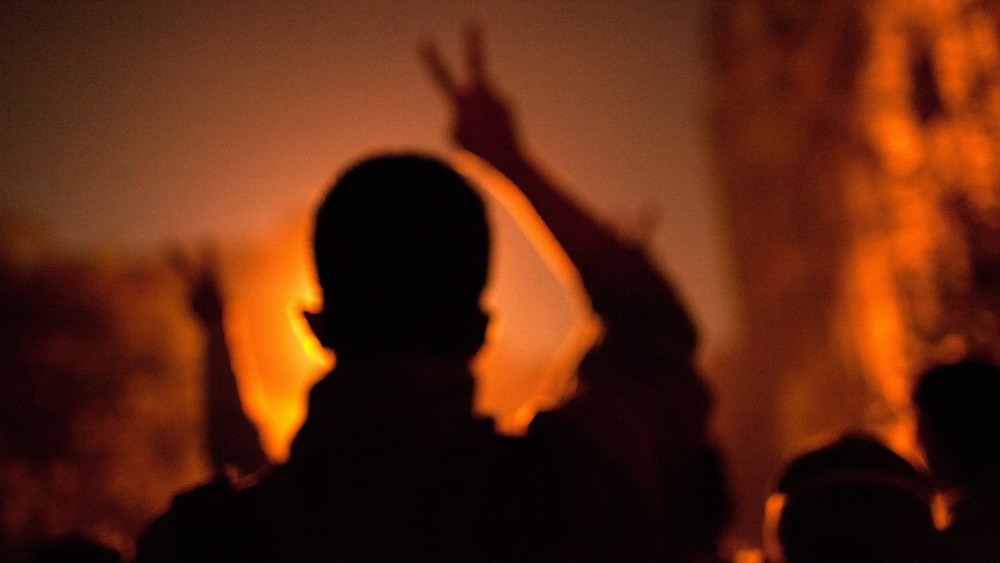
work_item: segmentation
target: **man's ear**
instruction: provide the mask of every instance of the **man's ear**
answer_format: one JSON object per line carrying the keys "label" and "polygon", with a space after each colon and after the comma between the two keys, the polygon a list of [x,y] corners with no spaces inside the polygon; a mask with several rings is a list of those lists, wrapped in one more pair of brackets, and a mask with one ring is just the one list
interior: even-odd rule
{"label": "man's ear", "polygon": [[325,348],[331,348],[329,325],[324,311],[322,310],[315,312],[304,310],[303,315],[311,330],[321,345]]}

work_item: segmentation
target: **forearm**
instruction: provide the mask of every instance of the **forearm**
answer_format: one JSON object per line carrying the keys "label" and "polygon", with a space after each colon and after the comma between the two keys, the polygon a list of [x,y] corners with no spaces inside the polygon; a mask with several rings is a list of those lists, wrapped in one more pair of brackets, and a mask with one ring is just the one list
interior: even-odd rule
{"label": "forearm", "polygon": [[205,337],[204,378],[206,401],[207,438],[211,462],[216,469],[223,470],[227,465],[236,467],[244,474],[252,473],[268,462],[261,448],[257,431],[244,413],[221,314],[207,316],[202,318]]}
{"label": "forearm", "polygon": [[682,349],[693,350],[696,339],[695,330],[685,309],[671,285],[654,266],[642,248],[620,236],[614,229],[587,212],[568,195],[568,191],[532,157],[521,150],[497,152],[489,155],[488,161],[518,187],[560,244],[578,271],[596,312],[605,320],[606,328],[612,331],[638,331],[661,342],[665,339]]}
{"label": "forearm", "polygon": [[522,192],[577,268],[588,269],[587,266],[616,251],[622,244],[615,232],[588,213],[576,202],[571,199],[567,192],[552,175],[545,171],[535,158],[522,151],[507,151],[500,154],[489,155],[488,161],[509,179]]}

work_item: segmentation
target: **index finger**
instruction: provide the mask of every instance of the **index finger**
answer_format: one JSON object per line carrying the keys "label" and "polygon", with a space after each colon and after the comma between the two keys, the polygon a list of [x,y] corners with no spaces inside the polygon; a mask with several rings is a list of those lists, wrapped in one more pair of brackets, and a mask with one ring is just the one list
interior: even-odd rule
{"label": "index finger", "polygon": [[420,53],[426,67],[433,81],[450,99],[455,100],[459,97],[459,90],[455,81],[450,71],[445,65],[435,44],[429,40],[424,40],[420,46]]}
{"label": "index finger", "polygon": [[489,83],[486,75],[484,59],[484,52],[481,27],[475,24],[470,24],[465,29],[465,37],[467,64],[470,78],[473,84],[478,85],[485,85]]}

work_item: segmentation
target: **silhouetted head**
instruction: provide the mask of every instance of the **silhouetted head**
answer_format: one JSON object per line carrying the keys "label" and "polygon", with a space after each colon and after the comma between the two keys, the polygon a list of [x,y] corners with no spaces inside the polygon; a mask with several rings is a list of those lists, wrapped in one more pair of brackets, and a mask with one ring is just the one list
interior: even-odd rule
{"label": "silhouetted head", "polygon": [[950,486],[964,486],[1000,468],[1000,369],[991,363],[977,360],[966,360],[955,364],[936,366],[923,374],[914,389],[913,401],[917,409],[920,440],[933,474],[944,484]]}
{"label": "silhouetted head", "polygon": [[936,533],[929,505],[907,491],[884,483],[846,480],[832,480],[815,483],[799,490],[787,497],[778,531],[785,562],[790,563],[863,563],[930,562],[934,560]]}
{"label": "silhouetted head", "polygon": [[890,481],[910,490],[929,503],[933,494],[933,489],[926,476],[913,467],[909,462],[883,444],[878,438],[862,432],[849,432],[823,447],[804,453],[788,463],[780,477],[777,487],[779,493],[789,494],[799,488],[817,480],[833,478],[842,478]]}
{"label": "silhouetted head", "polygon": [[822,448],[808,452],[789,463],[779,480],[778,489],[782,505],[779,513],[770,515],[776,522],[770,522],[772,559],[789,563],[810,562],[860,562],[931,561],[936,539],[930,504],[931,488],[928,479],[906,461],[873,437],[862,434],[849,434]]}
{"label": "silhouetted head", "polygon": [[487,318],[480,309],[480,297],[488,276],[489,252],[489,232],[482,201],[462,176],[449,166],[433,158],[410,154],[381,156],[363,161],[346,171],[335,184],[317,212],[314,245],[317,272],[324,299],[324,313],[310,320],[321,341],[342,357],[360,350],[388,350],[411,349],[472,356],[482,343]]}

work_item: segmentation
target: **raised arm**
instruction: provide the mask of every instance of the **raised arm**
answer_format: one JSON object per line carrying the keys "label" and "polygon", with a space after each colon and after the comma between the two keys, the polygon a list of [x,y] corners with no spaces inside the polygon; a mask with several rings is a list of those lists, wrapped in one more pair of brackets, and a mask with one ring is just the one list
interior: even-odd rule
{"label": "raised arm", "polygon": [[454,113],[454,139],[458,145],[482,158],[506,176],[522,191],[563,248],[580,273],[595,310],[603,319],[606,331],[604,353],[622,352],[634,359],[636,355],[669,353],[673,362],[689,362],[696,344],[695,329],[671,286],[654,268],[641,248],[619,236],[616,231],[583,209],[525,147],[512,109],[493,86],[485,69],[481,36],[479,29],[469,29],[465,36],[469,80],[460,84],[443,62],[434,45],[430,42],[423,44],[422,55],[430,74],[451,105]]}
{"label": "raised arm", "polygon": [[617,246],[613,233],[585,212],[565,195],[567,191],[554,180],[524,148],[514,117],[509,106],[494,88],[485,72],[481,39],[479,29],[466,30],[467,64],[470,76],[467,84],[459,84],[442,61],[434,45],[428,42],[423,45],[422,54],[432,77],[451,105],[454,112],[454,139],[458,145],[482,158],[508,177],[525,195],[575,263],[586,263],[590,257]]}
{"label": "raised arm", "polygon": [[207,251],[200,259],[194,260],[180,253],[173,255],[174,267],[187,286],[191,311],[201,326],[205,339],[204,376],[206,407],[206,436],[210,461],[215,471],[230,473],[230,468],[242,475],[252,474],[269,462],[260,445],[258,433],[243,411],[224,327],[224,304],[218,272],[217,259],[212,251]]}
{"label": "raised arm", "polygon": [[[454,109],[456,143],[493,165],[523,192],[576,267],[594,308],[604,323],[604,336],[581,363],[578,374],[584,390],[560,409],[535,418],[528,436],[575,436],[586,444],[583,449],[609,461],[612,473],[626,476],[626,483],[637,488],[644,520],[662,544],[659,556],[634,558],[684,561],[710,560],[729,508],[721,466],[707,429],[712,399],[695,366],[696,330],[671,285],[655,268],[644,250],[577,205],[564,185],[553,178],[526,149],[509,105],[499,96],[486,75],[479,32],[473,29],[466,35],[469,82],[458,84],[430,43],[422,51],[430,72]],[[582,487],[582,498],[599,497],[584,514],[599,515],[616,505],[614,487]],[[586,515],[577,538],[604,536],[605,527],[588,528]],[[584,539],[577,554],[584,558],[595,558],[591,543]],[[597,466],[584,462],[582,474]],[[602,475],[593,482],[611,483]]]}

